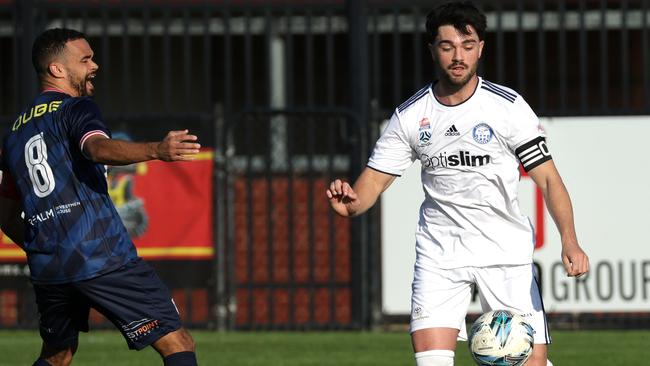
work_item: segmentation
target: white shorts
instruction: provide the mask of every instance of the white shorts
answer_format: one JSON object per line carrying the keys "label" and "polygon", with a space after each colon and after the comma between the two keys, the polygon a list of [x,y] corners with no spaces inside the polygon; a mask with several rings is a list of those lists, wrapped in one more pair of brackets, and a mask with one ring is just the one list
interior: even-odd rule
{"label": "white shorts", "polygon": [[416,265],[412,291],[410,332],[422,329],[442,327],[460,329],[458,340],[467,340],[465,318],[472,294],[472,283],[477,285],[483,312],[499,309],[511,310],[523,316],[535,331],[534,343],[550,345],[551,341],[539,286],[534,274],[534,266],[530,264],[520,265],[480,267],[465,267],[453,269],[427,268]]}

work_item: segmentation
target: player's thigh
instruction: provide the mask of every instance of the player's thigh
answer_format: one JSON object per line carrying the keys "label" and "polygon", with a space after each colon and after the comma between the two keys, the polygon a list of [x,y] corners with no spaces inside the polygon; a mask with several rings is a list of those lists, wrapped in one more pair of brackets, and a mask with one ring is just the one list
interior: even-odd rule
{"label": "player's thigh", "polygon": [[72,284],[48,285],[33,284],[39,316],[39,332],[44,344],[43,355],[50,355],[70,349],[73,354],[78,344],[78,336],[80,331],[88,332],[88,318],[90,305],[83,295],[76,291]]}
{"label": "player's thigh", "polygon": [[420,345],[427,347],[432,344],[436,345],[443,344],[448,350],[448,344],[455,343],[457,336],[461,338],[466,337],[465,318],[468,306],[471,299],[471,282],[465,269],[442,269],[430,266],[422,266],[416,265],[412,289],[410,330],[414,337],[414,345],[418,352]]}
{"label": "player's thigh", "polygon": [[476,282],[479,289],[479,294],[484,311],[502,309],[514,311],[522,316],[533,328],[535,332],[534,339],[535,344],[549,344],[551,341],[541,295],[541,290],[535,277],[534,266],[530,265],[506,266],[499,266],[476,268]]}
{"label": "player's thigh", "polygon": [[164,336],[181,328],[180,317],[168,289],[148,264],[139,258],[117,270],[79,284],[79,290],[87,296],[92,306],[109,319],[120,330],[128,344],[129,348],[138,350],[150,345]]}

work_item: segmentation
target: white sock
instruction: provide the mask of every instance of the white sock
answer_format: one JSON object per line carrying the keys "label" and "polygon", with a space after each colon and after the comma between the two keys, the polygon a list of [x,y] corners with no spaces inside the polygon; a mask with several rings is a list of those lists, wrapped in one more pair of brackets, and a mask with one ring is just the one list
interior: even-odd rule
{"label": "white sock", "polygon": [[553,366],[553,365],[550,360],[547,359],[547,363],[546,366]]}
{"label": "white sock", "polygon": [[454,366],[454,351],[448,350],[428,350],[430,351],[419,352],[415,353],[416,366]]}

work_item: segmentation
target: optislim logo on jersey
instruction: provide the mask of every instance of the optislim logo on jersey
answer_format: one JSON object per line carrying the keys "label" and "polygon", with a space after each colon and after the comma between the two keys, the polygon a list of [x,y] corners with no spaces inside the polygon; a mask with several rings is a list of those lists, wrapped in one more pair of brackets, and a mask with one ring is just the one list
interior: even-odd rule
{"label": "optislim logo on jersey", "polygon": [[435,169],[441,167],[445,168],[449,167],[464,166],[482,166],[490,163],[491,159],[490,155],[474,155],[467,151],[460,151],[460,153],[448,155],[445,151],[436,156],[429,156],[426,154],[422,154],[420,159],[423,166],[427,168]]}

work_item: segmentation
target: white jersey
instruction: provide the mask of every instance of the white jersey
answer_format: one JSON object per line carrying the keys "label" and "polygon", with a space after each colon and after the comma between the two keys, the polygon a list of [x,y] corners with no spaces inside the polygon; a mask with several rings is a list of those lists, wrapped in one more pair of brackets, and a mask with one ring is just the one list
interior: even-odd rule
{"label": "white jersey", "polygon": [[428,264],[443,268],[455,268],[469,266],[515,265],[531,263],[534,246],[534,234],[529,219],[521,213],[517,197],[520,176],[519,163],[527,171],[551,158],[545,143],[545,138],[537,117],[522,97],[512,90],[479,78],[476,90],[468,100],[456,106],[443,105],[435,98],[431,85],[422,89],[396,109],[387,127],[377,142],[367,165],[372,169],[398,176],[417,159],[422,163],[421,178],[425,195],[416,232],[416,250],[418,265]]}

